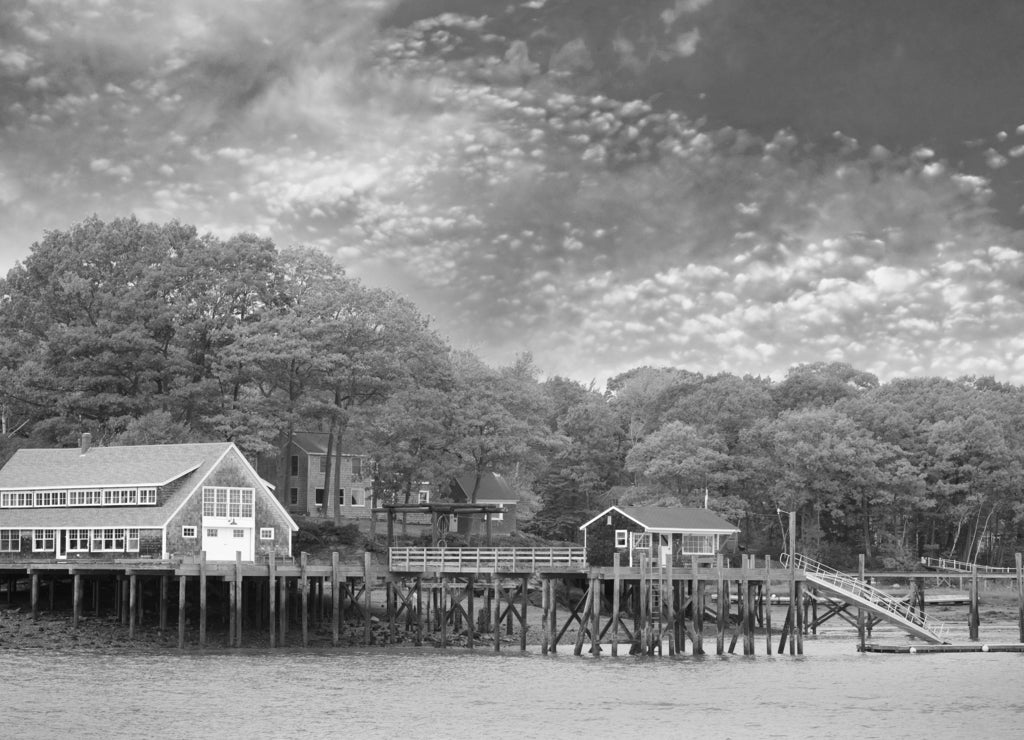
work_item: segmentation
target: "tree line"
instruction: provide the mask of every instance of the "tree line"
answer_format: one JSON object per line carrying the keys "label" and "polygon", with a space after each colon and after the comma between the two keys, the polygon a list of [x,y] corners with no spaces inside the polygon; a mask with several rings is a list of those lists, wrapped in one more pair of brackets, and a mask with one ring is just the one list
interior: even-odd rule
{"label": "tree line", "polygon": [[[739,525],[749,551],[780,552],[785,546],[788,512],[798,512],[800,550],[838,566],[850,566],[860,552],[879,564],[906,565],[926,553],[1000,564],[1024,542],[1024,389],[987,378],[913,378],[885,382],[840,362],[794,366],[782,381],[727,373],[707,375],[676,368],[639,367],[610,379],[604,389],[559,377],[544,379],[528,354],[503,367],[492,367],[473,354],[452,348],[414,305],[394,292],[365,286],[319,250],[297,246],[278,250],[271,241],[244,233],[223,240],[177,222],[154,224],[127,217],[106,222],[94,217],[65,230],[49,231],[0,282],[0,464],[19,446],[70,446],[87,430],[102,444],[232,440],[247,454],[282,454],[294,431],[327,432],[330,451],[364,451],[376,461],[377,494],[405,502],[422,481],[443,481],[466,470],[503,472],[518,493],[527,529],[548,539],[573,540],[582,521],[611,504],[708,506]],[[341,508],[329,495],[325,506],[339,521]]]}

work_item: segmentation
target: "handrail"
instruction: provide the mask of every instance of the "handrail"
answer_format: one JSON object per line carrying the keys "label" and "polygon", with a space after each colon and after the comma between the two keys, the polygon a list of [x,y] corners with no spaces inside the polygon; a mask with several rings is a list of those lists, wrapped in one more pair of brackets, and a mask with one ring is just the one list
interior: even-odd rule
{"label": "handrail", "polygon": [[[877,607],[888,614],[909,623],[942,639],[948,627],[945,623],[928,617],[915,609],[912,603],[897,598],[855,577],[824,565],[801,554],[793,554],[795,568],[814,575],[834,586],[839,590],[849,593]],[[784,567],[789,567],[789,555],[785,552],[780,558]]]}
{"label": "handrail", "polygon": [[491,571],[495,570],[533,572],[540,568],[582,569],[586,567],[586,553],[584,548],[568,547],[554,548],[483,548],[393,547],[389,549],[389,569],[399,571],[412,571],[432,569],[470,571]]}
{"label": "handrail", "polygon": [[944,558],[926,557],[922,557],[921,560],[922,565],[940,570],[945,570],[968,574],[972,573],[975,569],[980,573],[996,573],[1011,574],[1016,572],[1016,568],[972,564],[967,562]]}

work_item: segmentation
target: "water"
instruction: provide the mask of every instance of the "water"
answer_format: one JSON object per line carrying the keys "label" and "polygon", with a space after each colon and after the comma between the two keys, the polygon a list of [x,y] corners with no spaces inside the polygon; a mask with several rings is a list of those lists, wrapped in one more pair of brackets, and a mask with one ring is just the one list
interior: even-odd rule
{"label": "water", "polygon": [[438,738],[664,738],[700,735],[713,738],[874,737],[1019,737],[1024,710],[1024,654],[885,655],[856,653],[854,640],[843,638],[807,640],[804,656],[686,656],[678,658],[573,657],[570,650],[551,657],[530,652],[418,648],[341,649],[337,650],[150,651],[114,653],[0,650],[0,734],[10,738],[318,738],[327,736]]}

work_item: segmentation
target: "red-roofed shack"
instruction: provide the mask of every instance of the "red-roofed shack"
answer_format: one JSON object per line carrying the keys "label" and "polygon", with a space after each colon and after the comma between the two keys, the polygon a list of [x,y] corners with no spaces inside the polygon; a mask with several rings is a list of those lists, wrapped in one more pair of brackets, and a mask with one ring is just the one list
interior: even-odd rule
{"label": "red-roofed shack", "polygon": [[647,553],[661,563],[667,563],[670,556],[674,565],[687,565],[693,556],[711,558],[721,552],[732,552],[736,546],[739,529],[709,509],[676,507],[639,506],[611,506],[579,527],[583,531],[588,563],[595,566],[609,566],[613,564],[615,552],[622,553],[621,563],[633,567],[639,562],[638,553]]}

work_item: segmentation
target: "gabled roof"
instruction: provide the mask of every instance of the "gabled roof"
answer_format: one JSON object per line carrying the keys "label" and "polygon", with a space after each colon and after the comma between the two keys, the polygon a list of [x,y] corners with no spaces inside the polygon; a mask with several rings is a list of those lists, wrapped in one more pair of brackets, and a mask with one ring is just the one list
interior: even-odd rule
{"label": "gabled roof", "polygon": [[[481,474],[476,496],[476,503],[514,503],[518,501],[517,496],[505,480],[498,473],[486,472]],[[452,496],[457,501],[470,501],[476,480],[476,473],[470,472],[454,478],[452,485]]]}
{"label": "gabled roof", "polygon": [[580,526],[581,530],[613,511],[617,512],[636,522],[646,530],[664,532],[689,532],[730,533],[739,532],[738,528],[709,509],[677,507],[637,506],[611,506]]}
{"label": "gabled roof", "polygon": [[[292,436],[292,443],[300,449],[308,454],[323,455],[327,453],[327,445],[329,437],[328,433],[322,432],[294,432]],[[361,453],[343,452],[337,454],[350,457],[365,457]]]}
{"label": "gabled roof", "polygon": [[[233,454],[250,470],[252,479],[264,483],[232,442],[109,447],[92,447],[84,454],[77,448],[18,450],[0,471],[0,490],[29,490],[171,486],[172,492],[160,506],[129,506],[18,508],[0,510],[0,525],[21,528],[71,527],[76,528],[121,527],[158,528],[165,525],[228,453]],[[269,497],[295,532],[298,526],[280,503],[268,490]]]}
{"label": "gabled roof", "polygon": [[91,447],[84,455],[79,448],[43,449],[19,449],[0,471],[0,490],[14,490],[105,487],[150,487],[163,486],[219,459],[233,445],[227,442],[107,447]]}

